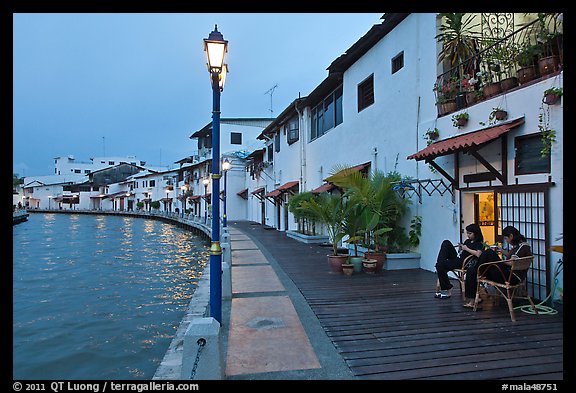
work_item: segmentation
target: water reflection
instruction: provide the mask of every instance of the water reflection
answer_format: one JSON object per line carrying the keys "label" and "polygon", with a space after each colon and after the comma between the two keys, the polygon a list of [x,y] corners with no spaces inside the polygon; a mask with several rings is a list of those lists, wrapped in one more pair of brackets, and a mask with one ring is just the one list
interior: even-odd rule
{"label": "water reflection", "polygon": [[130,217],[45,214],[34,214],[26,225],[14,226],[13,339],[13,379],[151,379],[180,322],[208,259],[208,248],[206,243],[188,231],[166,223]]}

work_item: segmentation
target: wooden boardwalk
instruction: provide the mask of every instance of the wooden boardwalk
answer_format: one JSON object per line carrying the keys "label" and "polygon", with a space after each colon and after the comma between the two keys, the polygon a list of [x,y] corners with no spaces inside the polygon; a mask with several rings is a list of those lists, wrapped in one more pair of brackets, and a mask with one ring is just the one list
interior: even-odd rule
{"label": "wooden boardwalk", "polygon": [[377,274],[356,273],[352,277],[330,273],[326,260],[329,249],[318,245],[302,243],[287,237],[285,233],[267,229],[254,223],[240,221],[229,224],[250,236],[265,254],[273,258],[299,289],[337,349],[355,376],[361,379],[394,380],[418,379],[469,380],[505,379],[528,380],[563,380],[563,315],[533,315],[517,310],[517,323],[512,323],[505,302],[493,305],[485,302],[483,310],[475,312],[463,307],[456,280],[453,298],[444,300],[434,299],[433,292],[436,277],[435,273],[420,269],[387,271]]}

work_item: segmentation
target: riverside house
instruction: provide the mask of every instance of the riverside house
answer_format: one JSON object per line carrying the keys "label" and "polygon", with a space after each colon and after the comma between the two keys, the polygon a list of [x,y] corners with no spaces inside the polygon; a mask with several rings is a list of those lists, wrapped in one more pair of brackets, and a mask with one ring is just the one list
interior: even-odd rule
{"label": "riverside house", "polygon": [[[514,225],[527,237],[535,256],[531,277],[531,290],[536,298],[543,299],[550,290],[554,265],[562,255],[548,251],[550,246],[562,242],[563,224],[563,105],[561,100],[553,104],[544,103],[545,91],[563,88],[562,14],[465,14],[463,18],[472,18],[466,35],[474,38],[476,50],[461,56],[456,64],[438,60],[444,45],[435,39],[448,16],[433,13],[383,14],[383,23],[374,26],[343,54],[329,64],[327,77],[305,97],[296,99],[259,135],[266,147],[253,150],[248,157],[247,178],[249,200],[248,219],[285,231],[298,229],[286,206],[289,196],[298,191],[329,190],[332,186],[325,181],[338,166],[345,165],[368,171],[399,172],[414,190],[404,195],[412,201],[405,228],[414,216],[423,217],[419,250],[421,268],[433,271],[439,246],[443,239],[461,240],[466,224],[478,221],[488,244],[497,242],[503,226]],[[460,113],[468,113],[468,123],[457,127],[452,117]],[[494,116],[495,108],[505,109],[507,116],[500,121]],[[527,61],[522,55],[534,47],[539,49]],[[432,130],[438,130],[438,139],[431,140]],[[446,102],[452,103],[447,112],[444,107]],[[534,72],[526,76],[525,67]]]}

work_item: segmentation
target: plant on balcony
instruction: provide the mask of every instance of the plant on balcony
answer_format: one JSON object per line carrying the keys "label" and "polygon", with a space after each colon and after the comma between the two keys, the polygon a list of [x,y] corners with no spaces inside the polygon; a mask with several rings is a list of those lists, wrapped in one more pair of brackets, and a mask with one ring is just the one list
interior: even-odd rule
{"label": "plant on balcony", "polygon": [[429,129],[425,132],[424,136],[427,140],[427,146],[428,146],[433,143],[434,143],[435,139],[436,141],[439,137],[439,132],[438,128]]}
{"label": "plant on balcony", "polygon": [[463,13],[439,13],[443,20],[443,24],[439,27],[440,33],[436,35],[435,39],[443,45],[438,56],[438,63],[448,61],[450,67],[459,66],[458,74],[461,78],[465,74],[463,62],[468,59],[473,58],[478,52],[478,42],[479,34],[475,29],[480,25],[474,21],[476,15]]}
{"label": "plant on balcony", "polygon": [[542,148],[540,152],[541,157],[548,157],[551,153],[552,148],[552,144],[556,141],[556,131],[550,127],[550,116],[549,107],[542,104],[540,108],[539,115],[538,127],[540,132],[542,144]]}
{"label": "plant on balcony", "polygon": [[559,102],[560,98],[563,94],[563,88],[559,88],[553,87],[544,91],[543,95],[543,103],[550,105],[553,105]]}
{"label": "plant on balcony", "polygon": [[519,47],[518,52],[515,59],[517,64],[520,68],[517,71],[517,75],[520,85],[536,78],[537,75],[535,65],[537,61],[538,55],[541,50],[540,44],[533,45],[529,43],[531,42],[527,42]]}
{"label": "plant on balcony", "polygon": [[460,128],[466,125],[469,119],[469,114],[466,112],[460,112],[462,113],[454,114],[452,117],[453,126],[459,128]]}
{"label": "plant on balcony", "polygon": [[[498,121],[505,120],[508,116],[508,115],[507,111],[499,107],[494,107],[490,113],[489,115],[488,122],[489,126],[494,124]],[[483,122],[479,122],[480,125],[485,125],[487,124]]]}

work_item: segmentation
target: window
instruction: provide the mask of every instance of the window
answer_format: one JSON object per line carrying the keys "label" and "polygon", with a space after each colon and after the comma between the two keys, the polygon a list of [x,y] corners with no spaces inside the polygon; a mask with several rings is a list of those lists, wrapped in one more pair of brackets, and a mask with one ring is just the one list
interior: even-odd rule
{"label": "window", "polygon": [[291,118],[288,124],[288,133],[287,140],[288,144],[291,144],[299,140],[299,132],[298,117],[294,117],[292,118]]}
{"label": "window", "polygon": [[155,180],[150,180],[149,184],[151,184],[148,186],[152,187],[155,187]]}
{"label": "window", "polygon": [[233,144],[241,145],[242,143],[242,133],[236,132],[231,132],[230,137],[230,143]]}
{"label": "window", "polygon": [[274,137],[274,140],[275,152],[280,152],[280,133],[281,132],[277,131]]}
{"label": "window", "polygon": [[114,165],[114,161],[109,161],[108,164],[110,165]]}
{"label": "window", "polygon": [[342,86],[340,86],[331,93],[320,103],[312,109],[312,114],[311,135],[310,140],[312,141],[338,125],[343,122],[342,95]]}
{"label": "window", "polygon": [[358,85],[358,112],[359,112],[366,108],[374,103],[374,94],[373,77],[373,73],[365,80]]}
{"label": "window", "polygon": [[404,66],[404,62],[403,51],[396,55],[393,59],[392,57],[391,66],[392,74],[393,74],[400,70]]}
{"label": "window", "polygon": [[89,174],[91,171],[90,170],[86,170],[85,168],[84,172],[85,174]]}
{"label": "window", "polygon": [[531,134],[533,135],[524,136],[515,138],[515,174],[518,175],[542,173],[550,173],[551,167],[550,160],[550,156],[544,157],[541,156],[541,152],[543,145],[540,134]]}
{"label": "window", "polygon": [[273,145],[271,144],[267,146],[267,160],[268,162],[272,162],[273,160]]}

